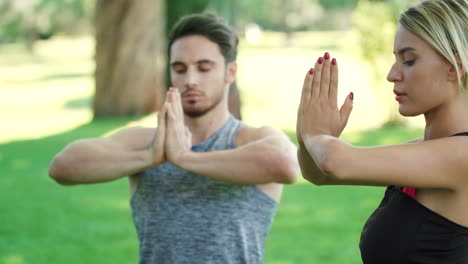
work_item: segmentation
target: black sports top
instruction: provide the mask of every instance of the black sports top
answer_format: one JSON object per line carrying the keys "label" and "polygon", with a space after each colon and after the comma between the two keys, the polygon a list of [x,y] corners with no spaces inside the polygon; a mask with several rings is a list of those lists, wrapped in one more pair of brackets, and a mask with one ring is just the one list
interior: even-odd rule
{"label": "black sports top", "polygon": [[[403,192],[401,187],[389,186],[386,190],[385,195],[380,205],[369,218],[361,234],[360,246],[362,259],[364,264],[442,264],[468,264],[468,228],[458,224],[434,212]],[[463,132],[453,136],[468,136],[468,132]]]}

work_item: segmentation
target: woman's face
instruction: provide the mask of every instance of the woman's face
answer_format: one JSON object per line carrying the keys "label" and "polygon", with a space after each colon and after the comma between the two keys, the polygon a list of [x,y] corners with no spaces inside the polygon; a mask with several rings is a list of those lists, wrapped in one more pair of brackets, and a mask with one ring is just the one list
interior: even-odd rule
{"label": "woman's face", "polygon": [[427,43],[423,39],[401,26],[400,26],[396,34],[394,45],[394,52],[396,60],[389,72],[387,76],[387,80],[394,83],[394,88],[395,98],[399,105],[399,112],[404,116],[414,116],[422,114],[428,114],[449,104],[457,95],[457,87],[449,76],[451,68],[451,64]]}

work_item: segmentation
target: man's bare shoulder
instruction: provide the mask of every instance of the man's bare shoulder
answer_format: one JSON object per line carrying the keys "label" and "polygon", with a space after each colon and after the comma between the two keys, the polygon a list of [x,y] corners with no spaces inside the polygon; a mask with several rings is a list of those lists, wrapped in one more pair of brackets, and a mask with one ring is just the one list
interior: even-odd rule
{"label": "man's bare shoulder", "polygon": [[257,127],[251,126],[244,123],[243,123],[238,133],[237,138],[237,144],[238,146],[242,145],[269,137],[281,137],[287,140],[287,136],[280,130],[279,129],[267,126]]}

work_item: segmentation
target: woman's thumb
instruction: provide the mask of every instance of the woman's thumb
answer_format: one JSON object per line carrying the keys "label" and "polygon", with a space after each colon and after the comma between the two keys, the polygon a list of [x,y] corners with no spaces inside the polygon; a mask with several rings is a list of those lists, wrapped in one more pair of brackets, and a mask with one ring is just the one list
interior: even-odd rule
{"label": "woman's thumb", "polygon": [[341,119],[343,123],[343,124],[345,127],[347,123],[351,112],[353,107],[353,103],[354,95],[352,91],[346,98],[340,110]]}

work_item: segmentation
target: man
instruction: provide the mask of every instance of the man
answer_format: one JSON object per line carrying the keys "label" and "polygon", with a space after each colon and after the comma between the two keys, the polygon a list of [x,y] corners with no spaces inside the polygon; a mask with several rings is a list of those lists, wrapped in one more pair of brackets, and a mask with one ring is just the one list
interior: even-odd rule
{"label": "man", "polygon": [[217,16],[206,14],[183,17],[175,26],[170,37],[169,46],[170,73],[173,87],[168,90],[165,101],[159,113],[157,128],[130,127],[106,138],[80,140],[72,143],[56,156],[50,168],[50,176],[62,184],[98,183],[129,176],[132,193],[131,202],[133,217],[140,242],[140,263],[262,263],[264,242],[282,192],[282,184],[295,182],[298,169],[294,146],[282,132],[268,127],[257,128],[246,125],[228,113],[228,90],[235,77],[236,65],[237,35]]}

